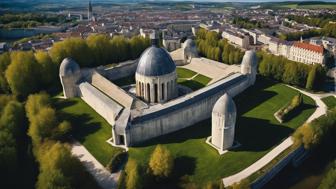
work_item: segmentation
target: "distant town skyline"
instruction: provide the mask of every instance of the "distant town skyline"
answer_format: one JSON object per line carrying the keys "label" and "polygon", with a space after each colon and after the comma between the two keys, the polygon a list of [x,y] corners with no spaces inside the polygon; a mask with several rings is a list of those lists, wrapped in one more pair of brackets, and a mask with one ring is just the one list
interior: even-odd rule
{"label": "distant town skyline", "polygon": [[[120,2],[118,3],[125,2],[160,2],[164,1],[176,2],[234,2],[251,2],[256,3],[261,2],[259,3],[266,2],[309,2],[313,0],[235,0],[237,1],[229,0],[90,0],[93,2]],[[3,0],[3,2],[38,2],[43,0]],[[63,0],[61,1],[68,2],[81,2],[81,3],[85,2],[85,1],[79,0]],[[325,0],[321,1],[316,1],[319,2],[335,2],[336,4],[336,0]],[[42,2],[59,2],[59,0],[45,0]],[[88,3],[90,1],[88,0],[87,0]]]}

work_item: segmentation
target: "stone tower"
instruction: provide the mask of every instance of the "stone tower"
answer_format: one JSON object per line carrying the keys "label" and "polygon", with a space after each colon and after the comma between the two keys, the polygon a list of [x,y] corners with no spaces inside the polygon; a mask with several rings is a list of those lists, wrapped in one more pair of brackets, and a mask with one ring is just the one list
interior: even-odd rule
{"label": "stone tower", "polygon": [[89,1],[88,12],[88,21],[91,21],[92,19],[92,6],[91,1]]}
{"label": "stone tower", "polygon": [[235,128],[236,118],[236,107],[234,102],[230,96],[226,93],[223,96],[218,99],[214,106],[212,113],[212,129],[211,142],[218,150],[223,151],[228,149],[233,145],[234,139]]}
{"label": "stone tower", "polygon": [[250,50],[245,52],[241,65],[241,73],[245,75],[248,75],[249,79],[249,84],[252,85],[255,83],[257,72],[257,59],[256,54],[254,51]]}
{"label": "stone tower", "polygon": [[187,39],[183,44],[182,46],[183,60],[184,63],[182,64],[186,64],[190,63],[192,58],[194,58],[198,57],[197,47],[196,46],[195,42],[191,39]]}
{"label": "stone tower", "polygon": [[79,96],[78,88],[77,84],[81,77],[80,67],[79,66],[73,59],[69,58],[65,58],[62,62],[60,66],[59,73],[60,80],[62,85],[64,97],[67,98],[76,97],[74,96]]}

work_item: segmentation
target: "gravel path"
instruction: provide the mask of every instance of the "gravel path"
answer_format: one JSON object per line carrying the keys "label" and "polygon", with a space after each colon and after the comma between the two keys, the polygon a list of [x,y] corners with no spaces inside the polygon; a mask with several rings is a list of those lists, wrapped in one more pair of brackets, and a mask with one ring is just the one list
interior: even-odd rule
{"label": "gravel path", "polygon": [[[238,173],[222,179],[224,184],[224,186],[229,186],[233,184],[241,181],[241,180],[246,178],[262,168],[269,163],[281,153],[288,148],[293,144],[293,142],[290,136],[280,144],[273,149],[260,159],[245,169],[239,172]],[[301,92],[301,93],[310,97],[314,100],[317,106],[316,110],[315,111],[307,120],[307,122],[310,122],[315,119],[321,116],[322,115],[326,114],[327,108],[326,106],[321,99],[321,98],[326,95],[317,94],[313,94],[296,88],[291,86],[287,85],[289,87]]]}
{"label": "gravel path", "polygon": [[85,147],[75,140],[72,144],[72,154],[78,158],[95,179],[98,183],[103,189],[113,189],[117,187],[117,183],[119,176],[120,172],[112,174],[110,172],[106,170],[104,166],[103,166],[89,153]]}

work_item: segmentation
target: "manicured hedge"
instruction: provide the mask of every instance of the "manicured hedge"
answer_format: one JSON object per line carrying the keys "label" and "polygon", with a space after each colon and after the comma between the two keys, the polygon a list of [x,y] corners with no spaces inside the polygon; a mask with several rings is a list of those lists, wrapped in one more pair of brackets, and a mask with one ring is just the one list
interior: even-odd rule
{"label": "manicured hedge", "polygon": [[303,103],[303,97],[301,93],[293,97],[293,99],[285,106],[276,113],[276,117],[277,115],[279,119],[283,121],[287,121],[290,120],[297,111],[300,111],[300,107]]}

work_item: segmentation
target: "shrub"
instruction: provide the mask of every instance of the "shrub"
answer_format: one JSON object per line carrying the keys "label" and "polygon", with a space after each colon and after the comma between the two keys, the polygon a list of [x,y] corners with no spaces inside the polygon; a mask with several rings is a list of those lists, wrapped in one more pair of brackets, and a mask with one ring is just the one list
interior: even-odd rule
{"label": "shrub", "polygon": [[336,160],[333,164],[333,165],[330,169],[326,174],[322,180],[318,188],[319,189],[331,189],[335,188],[336,184]]}
{"label": "shrub", "polygon": [[116,172],[119,169],[123,162],[125,162],[127,158],[127,152],[119,152],[121,153],[117,153],[110,161],[107,166],[107,169],[112,173]]}
{"label": "shrub", "polygon": [[336,133],[336,108],[331,110],[326,114],[316,119],[309,123],[307,123],[302,126],[296,130],[293,134],[294,142],[297,144],[303,144],[306,149],[311,149],[319,145],[324,142],[335,139]]}
{"label": "shrub", "polygon": [[151,169],[152,173],[154,176],[163,177],[169,177],[171,173],[174,166],[174,160],[171,154],[168,149],[160,145],[157,145],[154,151],[151,156],[149,163],[149,168]]}
{"label": "shrub", "polygon": [[244,179],[240,181],[241,182],[235,183],[229,188],[232,189],[248,189],[252,188],[250,186],[250,181],[248,179]]}
{"label": "shrub", "polygon": [[126,188],[129,189],[139,189],[143,188],[143,184],[140,172],[140,168],[134,159],[130,159],[127,164],[125,169],[127,174],[126,179]]}
{"label": "shrub", "polygon": [[293,99],[285,106],[276,113],[276,115],[280,120],[285,121],[289,120],[295,113],[295,112],[299,111],[300,107],[303,103],[303,97],[301,93],[293,97]]}

